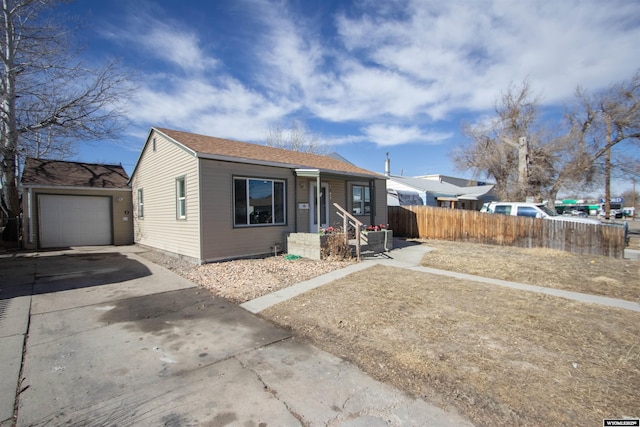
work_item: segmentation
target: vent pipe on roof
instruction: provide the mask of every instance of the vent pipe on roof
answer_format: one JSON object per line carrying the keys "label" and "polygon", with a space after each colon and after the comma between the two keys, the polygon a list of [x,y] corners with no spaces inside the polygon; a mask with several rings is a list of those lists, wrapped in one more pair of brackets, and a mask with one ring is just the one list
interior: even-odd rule
{"label": "vent pipe on roof", "polygon": [[386,176],[390,176],[390,163],[389,154],[387,151],[386,155],[385,164],[385,174]]}

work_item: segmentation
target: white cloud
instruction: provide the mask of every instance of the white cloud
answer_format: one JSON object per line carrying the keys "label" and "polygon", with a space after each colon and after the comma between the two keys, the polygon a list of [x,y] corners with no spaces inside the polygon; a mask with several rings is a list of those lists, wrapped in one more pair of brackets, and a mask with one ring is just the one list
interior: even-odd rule
{"label": "white cloud", "polygon": [[638,59],[631,59],[633,46],[640,37],[640,4],[632,1],[607,2],[578,0],[558,2],[466,1],[434,2],[409,0],[402,18],[389,17],[387,6],[381,12],[368,2],[368,9],[355,16],[337,15],[336,24],[345,47],[352,55],[361,56],[372,65],[404,74],[441,95],[428,102],[441,105],[438,110],[444,112],[463,108],[480,109],[491,108],[494,100],[510,83],[529,79],[534,89],[544,91],[546,101],[556,102],[571,96],[577,84],[596,89],[614,81],[629,77],[638,68]]}
{"label": "white cloud", "polygon": [[285,2],[272,3],[266,0],[250,0],[250,4],[265,29],[255,53],[262,66],[258,77],[265,87],[299,102],[319,118],[336,122],[352,121],[375,122],[385,118],[416,123],[447,119],[455,112],[491,110],[497,97],[513,82],[530,81],[534,91],[543,92],[543,102],[558,103],[570,98],[577,84],[595,89],[629,76],[638,66],[638,61],[629,61],[634,41],[640,38],[640,8],[631,1],[620,1],[614,6],[595,1],[572,0],[556,3],[503,1],[499,0],[438,2],[414,0],[394,2],[363,2],[360,10],[338,13],[335,22],[339,44],[320,38],[316,23],[308,18],[294,15]]}
{"label": "white cloud", "polygon": [[165,79],[161,90],[156,84],[140,88],[136,103],[131,110],[131,117],[135,122],[161,126],[173,127],[201,133],[237,139],[252,140],[261,139],[271,123],[276,121],[295,107],[286,101],[274,102],[249,89],[230,77],[227,77],[215,83],[197,79],[173,79],[169,85]]}
{"label": "white cloud", "polygon": [[156,10],[157,15],[145,12],[134,14],[127,20],[127,27],[119,30],[116,35],[131,48],[153,58],[176,66],[183,72],[177,73],[160,66],[157,72],[146,73],[139,86],[134,104],[130,109],[130,118],[140,126],[164,126],[228,138],[256,141],[262,139],[269,125],[299,107],[285,96],[277,92],[269,94],[253,89],[227,72],[213,53],[205,50],[197,33],[186,28],[183,23],[164,17]]}
{"label": "white cloud", "polygon": [[430,131],[426,132],[421,128],[414,126],[405,127],[393,125],[375,124],[362,129],[366,139],[377,144],[379,146],[388,146],[399,145],[409,143],[428,143],[433,144],[441,143],[454,135],[450,133],[434,132]]}
{"label": "white cloud", "polygon": [[186,24],[164,16],[156,16],[151,13],[152,8],[147,1],[129,5],[130,10],[128,11],[124,25],[116,28],[111,25],[101,31],[104,36],[116,40],[120,43],[136,50],[145,57],[150,56],[173,65],[188,72],[202,72],[206,70],[210,71],[218,66],[218,60],[209,53],[203,50],[197,33],[187,28]]}
{"label": "white cloud", "polygon": [[[542,94],[542,102],[556,103],[570,99],[577,84],[592,90],[629,77],[640,65],[635,44],[640,38],[640,3],[632,0],[568,0],[561,2],[491,0],[434,2],[425,0],[365,1],[335,15],[331,25],[292,9],[300,4],[283,1],[245,0],[240,8],[252,30],[232,37],[251,37],[241,55],[244,68],[240,77],[222,58],[203,48],[201,36],[183,23],[144,13],[133,17],[117,34],[137,50],[180,68],[181,74],[150,74],[143,83],[132,118],[138,122],[175,127],[237,139],[260,140],[269,126],[293,116],[350,124],[361,129],[361,135],[337,136],[331,143],[367,141],[383,146],[410,143],[443,143],[453,135],[431,131],[435,122],[451,120],[459,113],[492,111],[496,98],[511,84],[528,79],[534,92]],[[327,38],[327,28],[337,31]]]}
{"label": "white cloud", "polygon": [[156,22],[156,26],[148,33],[142,35],[141,42],[143,46],[151,51],[158,57],[185,69],[189,70],[202,71],[206,70],[210,71],[215,68],[218,62],[215,58],[207,57],[199,46],[199,40],[195,34],[181,31],[171,33],[166,25],[158,25]]}

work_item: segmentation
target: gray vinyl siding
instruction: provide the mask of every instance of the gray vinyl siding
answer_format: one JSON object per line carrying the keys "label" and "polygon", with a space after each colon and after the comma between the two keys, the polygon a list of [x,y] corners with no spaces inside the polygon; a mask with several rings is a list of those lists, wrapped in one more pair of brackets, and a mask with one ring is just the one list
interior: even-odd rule
{"label": "gray vinyl siding", "polygon": [[[193,154],[159,134],[152,132],[137,165],[132,181],[135,230],[135,242],[162,250],[183,255],[201,261],[199,222],[200,224],[198,160]],[[180,177],[184,177],[186,186],[186,219],[177,219],[176,192],[176,179]],[[143,189],[144,217],[138,219],[138,189]],[[155,152],[153,148],[153,138],[155,138]]]}
{"label": "gray vinyl siding", "polygon": [[[283,249],[286,244],[286,236],[295,230],[295,179],[293,171],[289,169],[212,160],[200,159],[202,226],[202,260],[206,262],[233,258],[255,256],[273,253],[273,244],[280,243]],[[285,180],[286,202],[286,225],[269,225],[234,227],[233,177],[259,178]]]}
{"label": "gray vinyl siding", "polygon": [[382,224],[388,224],[388,215],[387,198],[386,179],[379,179],[375,181],[375,222],[374,220],[375,225]]}
{"label": "gray vinyl siding", "polygon": [[295,221],[297,229],[296,232],[308,232],[309,214],[308,209],[298,209],[298,204],[303,203],[308,203],[308,180],[296,177],[294,189],[295,193],[295,198],[294,203],[296,204],[295,209]]}
{"label": "gray vinyl siding", "polygon": [[[131,190],[127,189],[123,190],[105,190],[86,188],[71,189],[50,187],[51,188],[30,188],[32,206],[29,210],[29,191],[27,188],[23,193],[23,226],[24,246],[27,249],[36,249],[40,247],[38,239],[39,234],[38,201],[38,195],[42,194],[57,195],[84,196],[98,196],[111,198],[112,238],[113,245],[128,245],[133,243],[133,215]],[[31,217],[28,216],[31,211]]]}
{"label": "gray vinyl siding", "polygon": [[339,180],[330,179],[323,181],[329,183],[329,226],[338,227],[342,227],[343,223],[343,219],[338,214],[338,209],[332,204],[337,203],[344,208],[346,208],[346,185],[344,180]]}

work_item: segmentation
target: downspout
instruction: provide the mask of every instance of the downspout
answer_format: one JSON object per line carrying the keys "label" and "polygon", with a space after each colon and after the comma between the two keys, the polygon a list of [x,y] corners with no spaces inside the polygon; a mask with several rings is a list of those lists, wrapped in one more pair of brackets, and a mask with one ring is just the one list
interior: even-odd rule
{"label": "downspout", "polygon": [[294,196],[294,229],[297,234],[298,230],[298,187],[299,183],[294,169],[292,172],[293,173],[294,191],[293,190]]}
{"label": "downspout", "polygon": [[32,190],[30,186],[27,190],[27,202],[28,224],[29,229],[28,238],[28,243],[33,243],[33,229],[32,208]]}
{"label": "downspout", "polygon": [[317,234],[321,234],[321,204],[322,206],[321,199],[321,188],[320,173],[318,172],[316,179],[316,184],[317,182],[316,188],[317,192],[316,197],[316,201],[317,221],[317,225],[318,227]]}
{"label": "downspout", "polygon": [[375,219],[376,204],[375,189],[375,180],[371,179],[369,182],[370,196],[370,225],[374,226],[377,225]]}

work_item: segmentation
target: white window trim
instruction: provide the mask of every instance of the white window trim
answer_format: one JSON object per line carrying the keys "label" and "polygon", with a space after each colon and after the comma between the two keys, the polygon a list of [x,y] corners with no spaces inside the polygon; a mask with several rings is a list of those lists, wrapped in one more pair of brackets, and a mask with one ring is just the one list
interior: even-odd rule
{"label": "white window trim", "polygon": [[138,218],[140,219],[144,218],[144,196],[143,189],[138,189],[137,193],[138,211]]}
{"label": "white window trim", "polygon": [[[187,218],[187,207],[186,205],[187,201],[186,176],[181,176],[176,178],[175,183],[176,207],[176,219],[183,220]],[[181,181],[183,184],[184,194],[180,197],[179,190],[179,186]]]}

